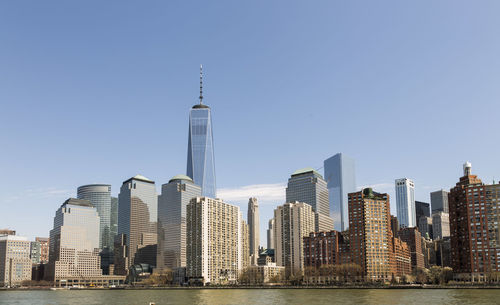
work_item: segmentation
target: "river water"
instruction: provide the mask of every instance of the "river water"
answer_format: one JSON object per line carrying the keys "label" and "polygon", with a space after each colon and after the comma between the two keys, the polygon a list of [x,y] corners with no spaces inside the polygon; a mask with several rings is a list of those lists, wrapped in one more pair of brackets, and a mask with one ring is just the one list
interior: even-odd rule
{"label": "river water", "polygon": [[40,305],[53,304],[89,305],[94,304],[128,304],[147,305],[153,301],[156,305],[165,304],[304,304],[308,305],[319,304],[417,304],[421,305],[440,304],[500,304],[500,289],[204,289],[192,290],[75,290],[53,291],[0,291],[0,305],[33,304]]}

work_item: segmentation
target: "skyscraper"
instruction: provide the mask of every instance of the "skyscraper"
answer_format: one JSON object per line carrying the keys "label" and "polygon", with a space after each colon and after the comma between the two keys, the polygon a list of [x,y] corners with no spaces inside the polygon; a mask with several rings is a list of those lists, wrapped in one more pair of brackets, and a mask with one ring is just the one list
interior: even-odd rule
{"label": "skyscraper", "polygon": [[444,190],[438,190],[440,191],[431,192],[430,196],[431,198],[431,205],[432,213],[439,212],[439,211],[447,213],[449,213],[449,211],[448,196],[449,192]]}
{"label": "skyscraper", "polygon": [[189,121],[188,149],[187,166],[187,176],[193,179],[194,183],[198,185],[202,188],[202,195],[212,198],[216,198],[216,187],[215,164],[213,136],[211,112],[210,107],[203,104],[202,83],[202,71],[200,66],[200,103],[193,106],[190,112]]}
{"label": "skyscraper", "polygon": [[124,181],[121,187],[118,202],[118,237],[115,241],[119,241],[120,249],[115,249],[115,274],[125,274],[131,265],[143,263],[156,266],[157,238],[157,196],[154,182],[141,175],[137,175],[125,181]]}
{"label": "skyscraper", "polygon": [[250,198],[248,204],[248,214],[247,214],[249,230],[249,248],[251,260],[251,265],[257,265],[257,261],[259,257],[259,233],[260,229],[259,222],[259,208],[257,198]]}
{"label": "skyscraper", "polygon": [[99,253],[100,231],[100,218],[96,209],[88,200],[70,198],[64,202],[56,212],[53,229],[50,232],[50,250],[48,267],[45,272],[46,279],[54,282],[55,286],[65,286],[80,285],[99,286],[117,284],[124,282],[124,277],[116,276],[103,276],[101,266]]}
{"label": "skyscraper", "polygon": [[324,179],[318,172],[311,168],[304,168],[294,172],[289,179],[286,191],[286,202],[303,202],[309,204],[312,208],[315,213],[316,211],[315,231],[329,231],[333,229],[334,224],[329,212],[329,201],[327,185]]}
{"label": "skyscraper", "polygon": [[239,273],[243,266],[244,256],[248,256],[248,249],[244,253],[244,248],[243,244],[246,237],[248,243],[248,236],[244,236],[242,222],[241,212],[239,207],[228,204],[218,199],[214,199],[206,197],[196,197],[191,200],[186,209],[187,236],[186,257],[187,264],[186,273],[190,283],[214,284],[235,283]]}
{"label": "skyscraper", "polygon": [[111,206],[110,223],[110,227],[111,235],[113,239],[114,243],[114,239],[118,233],[118,198],[116,197],[111,197]]}
{"label": "skyscraper", "polygon": [[286,271],[287,275],[294,274],[302,274],[304,267],[303,244],[303,238],[307,236],[314,231],[315,225],[315,214],[312,208],[309,204],[302,202],[289,202],[279,206],[274,211],[274,232],[273,232],[275,244],[275,257],[277,265],[286,267]]}
{"label": "skyscraper", "polygon": [[411,180],[406,178],[396,179],[395,182],[397,217],[401,227],[413,227],[417,226],[416,217],[415,201],[414,188],[414,182]]}
{"label": "skyscraper", "polygon": [[449,213],[441,212],[442,211],[437,211],[432,214],[432,218],[433,238],[436,239],[440,239],[451,236],[450,235]]}
{"label": "skyscraper", "polygon": [[114,235],[112,235],[111,226],[111,185],[105,184],[91,184],[78,187],[77,192],[77,198],[90,201],[92,205],[96,208],[100,219],[100,230],[99,247],[101,250],[101,262],[103,269],[107,272],[109,265],[113,263],[113,251]]}
{"label": "skyscraper", "polygon": [[499,207],[500,199],[500,184],[485,185],[477,176],[471,174],[471,165],[468,161],[464,166],[464,173],[455,187],[450,190],[449,199],[449,216],[450,226],[452,267],[457,276],[467,279],[481,280],[486,275],[500,271],[500,246],[499,227],[500,211]]}
{"label": "skyscraper", "polygon": [[335,230],[340,231],[347,230],[349,226],[348,209],[348,193],[354,192],[356,191],[355,168],[355,160],[341,153],[339,153],[324,161],[324,175],[329,193],[329,201],[330,215],[333,219]]}
{"label": "skyscraper", "polygon": [[162,269],[167,268],[174,269],[182,267],[186,267],[186,208],[192,198],[201,196],[201,188],[195,184],[190,177],[183,175],[175,175],[167,184],[163,184],[161,194],[158,198],[158,245],[157,268]]}
{"label": "skyscraper", "polygon": [[395,220],[390,214],[390,210],[389,195],[375,192],[370,188],[366,188],[361,191],[353,193],[349,193],[349,234],[352,262],[362,267],[364,277],[369,280],[387,280],[392,278],[392,276],[402,276],[411,272],[411,258],[409,246],[399,238],[394,236],[392,226],[396,224]]}
{"label": "skyscraper", "polygon": [[349,229],[351,253],[353,262],[361,267],[366,277],[371,280],[390,279],[393,272],[391,268],[393,261],[393,242],[392,244],[393,233],[391,227],[391,220],[389,198],[389,194],[382,194],[374,192],[371,188],[366,188],[359,192],[349,193]]}
{"label": "skyscraper", "polygon": [[97,277],[102,275],[99,252],[100,234],[100,218],[96,209],[88,200],[76,199],[70,198],[64,202],[56,212],[54,219],[54,225],[50,233],[49,265],[47,275],[48,280],[54,281],[56,284],[69,278],[80,278]]}
{"label": "skyscraper", "polygon": [[274,227],[274,218],[273,218],[268,221],[267,237],[267,249],[275,249],[274,237],[273,233]]}

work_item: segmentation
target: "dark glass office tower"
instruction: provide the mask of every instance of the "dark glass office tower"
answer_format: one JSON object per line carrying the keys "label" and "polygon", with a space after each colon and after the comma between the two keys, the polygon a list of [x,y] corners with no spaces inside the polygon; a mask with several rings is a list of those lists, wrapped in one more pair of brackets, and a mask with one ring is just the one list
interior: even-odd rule
{"label": "dark glass office tower", "polygon": [[203,98],[202,91],[202,74],[200,68],[200,103],[193,106],[190,112],[189,121],[188,153],[187,162],[187,176],[193,179],[194,183],[202,188],[202,196],[206,196],[212,198],[216,198],[216,182],[215,171],[214,148],[213,140],[212,123],[210,107],[202,103]]}

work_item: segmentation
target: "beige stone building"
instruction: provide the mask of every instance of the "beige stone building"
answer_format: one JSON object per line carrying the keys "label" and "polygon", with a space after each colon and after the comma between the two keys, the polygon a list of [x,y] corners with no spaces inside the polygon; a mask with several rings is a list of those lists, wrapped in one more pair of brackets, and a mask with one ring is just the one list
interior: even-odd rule
{"label": "beige stone building", "polygon": [[276,265],[286,267],[288,274],[302,273],[304,268],[303,249],[303,238],[311,233],[315,231],[315,214],[310,205],[302,202],[291,202],[277,207],[274,211],[274,231],[275,251]]}
{"label": "beige stone building", "polygon": [[[206,197],[195,197],[187,206],[187,216],[186,220],[187,226],[187,241],[186,254],[187,268],[186,272],[189,283],[210,284],[225,284],[236,283],[239,273],[243,266],[243,239],[248,243],[248,237],[243,238],[244,232],[248,232],[248,225],[242,226],[242,217],[239,207],[226,203],[219,199],[214,199]],[[248,248],[244,253],[248,255]],[[246,230],[242,228],[246,226]]]}
{"label": "beige stone building", "polygon": [[250,235],[249,233],[250,229],[248,224],[243,220],[241,222],[241,245],[242,249],[241,258],[242,261],[241,268],[243,270],[248,267],[252,264],[251,260],[252,256],[250,254]]}
{"label": "beige stone building", "polygon": [[13,235],[4,235],[0,237],[0,287],[9,286],[15,286],[20,285],[22,281],[31,279],[31,267],[32,265],[30,257],[30,242],[24,237]]}
{"label": "beige stone building", "polygon": [[60,208],[58,209],[54,218],[54,226],[50,233],[50,239],[49,262],[46,274],[46,279],[54,282],[55,286],[88,285],[99,285],[118,284],[124,281],[124,277],[116,276],[102,276],[99,242],[100,219],[96,209],[89,201],[85,200],[70,198],[64,202]]}

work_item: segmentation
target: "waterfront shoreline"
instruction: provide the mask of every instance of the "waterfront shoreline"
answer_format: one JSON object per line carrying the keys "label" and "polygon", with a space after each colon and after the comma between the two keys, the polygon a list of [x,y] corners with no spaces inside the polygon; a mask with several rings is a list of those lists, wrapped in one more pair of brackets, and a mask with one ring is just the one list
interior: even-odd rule
{"label": "waterfront shoreline", "polygon": [[[69,290],[73,291],[78,290],[92,291],[113,290],[216,290],[225,289],[236,290],[275,289],[335,289],[410,289],[476,289],[500,289],[500,286],[490,285],[452,285],[448,286],[434,285],[415,285],[373,286],[280,286],[220,286],[186,287],[141,287],[99,288],[59,288],[55,291],[64,291]],[[0,292],[3,291],[51,291],[53,287],[22,287],[18,288],[0,288]]]}

